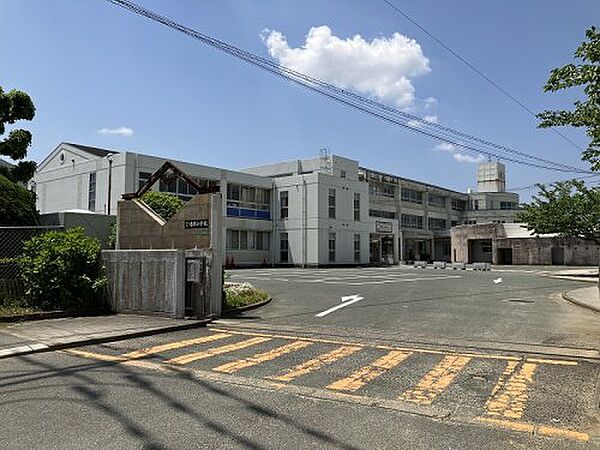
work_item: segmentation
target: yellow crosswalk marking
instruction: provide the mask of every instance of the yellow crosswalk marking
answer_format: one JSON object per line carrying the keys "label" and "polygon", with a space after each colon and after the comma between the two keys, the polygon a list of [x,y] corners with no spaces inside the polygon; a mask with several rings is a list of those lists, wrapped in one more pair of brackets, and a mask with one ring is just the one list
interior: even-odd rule
{"label": "yellow crosswalk marking", "polygon": [[204,351],[187,354],[164,361],[168,364],[176,364],[180,365],[187,364],[194,361],[204,359],[213,356],[238,350],[242,349],[265,342],[270,341],[270,338],[256,337],[236,343],[208,349]]}
{"label": "yellow crosswalk marking", "polygon": [[362,349],[362,347],[356,346],[340,346],[332,351],[321,355],[296,366],[287,372],[281,375],[268,377],[270,379],[283,382],[288,382],[296,378],[314,371],[320,369],[323,365],[331,363],[350,355]]}
{"label": "yellow crosswalk marking", "polygon": [[429,404],[453,382],[463,368],[467,365],[471,358],[462,356],[447,356],[421,379],[415,387],[404,392],[399,398],[419,404]]}
{"label": "yellow crosswalk marking", "polygon": [[292,352],[312,345],[312,342],[302,341],[296,341],[274,349],[267,352],[258,354],[251,357],[245,358],[239,360],[224,364],[213,369],[214,371],[226,373],[233,373],[245,368],[253,366],[279,357]]}
{"label": "yellow crosswalk marking", "polygon": [[159,345],[130,352],[122,355],[122,357],[133,359],[145,357],[154,354],[160,353],[185,347],[199,344],[211,342],[231,336],[230,334],[222,333],[218,333],[210,335],[186,340],[185,340]]}
{"label": "yellow crosswalk marking", "polygon": [[533,383],[533,376],[538,365],[533,363],[523,363],[519,370],[516,371],[517,364],[513,362],[509,362],[505,370],[499,379],[497,384],[493,390],[492,394],[486,403],[486,413],[490,416],[495,416],[513,419],[518,419],[522,417],[528,397],[528,387]]}
{"label": "yellow crosswalk marking", "polygon": [[356,371],[346,378],[338,380],[328,386],[329,389],[345,391],[355,391],[381,375],[390,369],[396,366],[405,360],[411,353],[394,350],[385,355],[368,365]]}

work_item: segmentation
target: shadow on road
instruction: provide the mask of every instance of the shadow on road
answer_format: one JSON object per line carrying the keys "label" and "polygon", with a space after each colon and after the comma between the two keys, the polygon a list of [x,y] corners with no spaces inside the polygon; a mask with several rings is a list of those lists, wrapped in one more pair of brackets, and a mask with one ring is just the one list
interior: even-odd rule
{"label": "shadow on road", "polygon": [[[65,379],[66,384],[80,399],[50,398],[44,397],[44,401],[55,401],[83,402],[119,422],[127,434],[139,441],[146,450],[168,449],[168,443],[162,444],[160,437],[130,417],[120,409],[118,404],[107,401],[95,378],[85,373],[94,370],[103,369],[118,373],[128,385],[141,390],[158,400],[149,404],[154,409],[159,403],[170,412],[185,414],[199,424],[247,448],[260,449],[264,448],[261,444],[245,437],[238,432],[222,424],[218,417],[210,417],[198,411],[198,405],[185,403],[170,395],[159,387],[150,377],[159,377],[176,376],[185,383],[201,390],[208,395],[217,396],[236,402],[239,406],[253,414],[271,419],[293,427],[299,431],[326,444],[342,449],[353,450],[357,448],[314,428],[300,424],[292,418],[221,388],[216,385],[197,378],[186,372],[169,375],[150,373],[142,375],[136,371],[117,362],[98,362],[68,366],[56,366],[40,360],[39,355],[16,356],[35,369],[10,376],[0,377],[0,389],[58,377]],[[40,401],[40,397],[32,399],[12,400],[0,401],[0,407],[5,407],[10,404]],[[122,386],[126,385],[102,383],[102,386]],[[185,431],[191,436],[196,431],[189,429]],[[181,386],[185,392],[190,386]],[[12,392],[30,390],[24,388]],[[202,429],[197,431],[201,437]]]}

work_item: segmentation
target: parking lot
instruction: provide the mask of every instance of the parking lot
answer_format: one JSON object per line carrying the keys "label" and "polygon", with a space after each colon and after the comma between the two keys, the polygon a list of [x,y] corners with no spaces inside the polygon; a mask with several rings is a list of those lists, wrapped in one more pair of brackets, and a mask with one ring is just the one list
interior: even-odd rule
{"label": "parking lot", "polygon": [[[230,281],[247,281],[269,292],[275,301],[254,313],[248,313],[242,321],[245,326],[258,326],[275,328],[308,329],[343,335],[383,335],[395,339],[404,339],[415,342],[462,346],[480,346],[513,348],[563,348],[590,349],[590,342],[600,342],[600,318],[564,300],[561,296],[562,291],[581,286],[578,282],[553,279],[541,275],[551,269],[544,267],[504,267],[486,271],[439,269],[419,269],[403,266],[380,268],[339,268],[309,269],[289,268],[236,270],[228,273]],[[332,308],[337,308],[329,314],[318,315]]]}

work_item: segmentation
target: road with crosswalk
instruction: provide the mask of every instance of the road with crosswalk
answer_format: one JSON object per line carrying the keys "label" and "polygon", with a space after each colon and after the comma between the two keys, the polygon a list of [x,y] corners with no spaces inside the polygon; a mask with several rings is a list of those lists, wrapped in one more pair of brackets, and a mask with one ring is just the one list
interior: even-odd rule
{"label": "road with crosswalk", "polygon": [[[269,269],[235,271],[230,278],[247,280],[272,292],[275,299],[270,305],[235,318],[220,320],[204,328],[3,360],[0,372],[2,423],[0,442],[11,442],[11,448],[29,448],[41,445],[48,448],[81,448],[103,446],[109,448],[441,448],[489,449],[508,448],[600,448],[597,383],[600,375],[599,316],[557,298],[559,291],[574,284],[540,276],[539,269],[485,273],[390,268],[325,270]],[[361,297],[355,302],[323,316],[318,313]]]}

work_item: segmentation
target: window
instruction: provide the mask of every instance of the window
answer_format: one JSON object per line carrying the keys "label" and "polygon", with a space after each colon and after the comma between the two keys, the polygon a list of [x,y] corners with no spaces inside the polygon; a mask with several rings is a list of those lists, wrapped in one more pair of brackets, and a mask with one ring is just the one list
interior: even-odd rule
{"label": "window", "polygon": [[492,251],[492,244],[490,243],[482,243],[481,247],[481,251],[484,253],[491,253]]}
{"label": "window", "polygon": [[[192,197],[192,196],[197,194],[196,189],[191,186],[183,179],[179,178],[176,178],[166,184],[162,179],[159,183],[159,191],[172,193],[177,195],[182,201],[189,201]],[[206,188],[206,189],[218,187],[219,183],[217,181],[193,177],[194,181],[202,188]],[[142,174],[146,174],[141,172],[139,174],[139,181],[141,187],[142,183]]]}
{"label": "window", "polygon": [[370,193],[373,195],[380,196],[389,197],[393,198],[395,196],[396,188],[395,184],[380,182],[382,181],[376,181],[370,180],[369,185]]}
{"label": "window", "polygon": [[518,204],[514,202],[507,202],[501,201],[500,204],[500,209],[503,210],[513,210],[518,209]]}
{"label": "window", "polygon": [[414,203],[422,204],[422,192],[407,188],[402,188],[401,191],[401,200],[404,201]]}
{"label": "window", "polygon": [[328,192],[328,215],[330,219],[335,219],[336,217],[336,190],[332,188],[330,188]]}
{"label": "window", "polygon": [[359,263],[360,263],[361,257],[361,243],[360,234],[355,234],[354,237],[354,262]]}
{"label": "window", "polygon": [[89,179],[88,200],[88,209],[95,212],[96,208],[96,174],[97,173],[93,172],[89,174]]}
{"label": "window", "polygon": [[453,210],[458,211],[464,211],[466,208],[466,202],[465,200],[457,199],[452,199],[451,202],[451,206]]}
{"label": "window", "polygon": [[463,223],[466,225],[470,225],[477,224],[477,221],[475,220],[465,220]]}
{"label": "window", "polygon": [[231,230],[227,229],[227,235],[226,246],[227,250],[270,250],[270,232],[265,232],[249,230]]}
{"label": "window", "polygon": [[335,262],[336,258],[336,234],[334,233],[329,233],[328,248],[328,258],[329,262]]}
{"label": "window", "polygon": [[442,195],[432,193],[428,193],[428,202],[430,206],[445,208],[446,206],[446,197]]}
{"label": "window", "polygon": [[271,190],[257,187],[246,186],[234,183],[227,183],[227,216],[263,220],[271,220],[270,209]]}
{"label": "window", "polygon": [[139,189],[143,186],[144,186],[151,176],[152,174],[148,172],[139,172],[138,175],[138,189]]}
{"label": "window", "polygon": [[361,220],[360,213],[360,193],[354,193],[353,209],[354,213],[354,219],[355,221],[359,221]]}
{"label": "window", "polygon": [[287,219],[289,216],[289,202],[288,191],[281,191],[280,194],[280,218],[283,219]]}
{"label": "window", "polygon": [[429,218],[429,230],[434,231],[438,231],[445,230],[446,228],[447,221],[445,219],[433,218]]}
{"label": "window", "polygon": [[346,178],[346,172],[345,170],[341,170],[340,173],[340,177],[342,178]]}
{"label": "window", "polygon": [[289,260],[289,250],[288,233],[280,233],[280,262],[288,262]]}
{"label": "window", "polygon": [[472,200],[472,210],[479,210],[479,200]]}
{"label": "window", "polygon": [[455,220],[451,220],[451,227],[453,227],[459,225],[459,221]]}
{"label": "window", "polygon": [[390,219],[396,219],[396,212],[386,211],[369,209],[369,216],[374,217]]}
{"label": "window", "polygon": [[255,249],[258,250],[269,250],[270,248],[270,233],[268,232],[261,232],[257,231],[256,234],[254,242],[255,244]]}
{"label": "window", "polygon": [[401,223],[402,227],[406,228],[421,229],[423,228],[423,217],[421,216],[412,215],[406,214],[402,214],[401,217]]}

